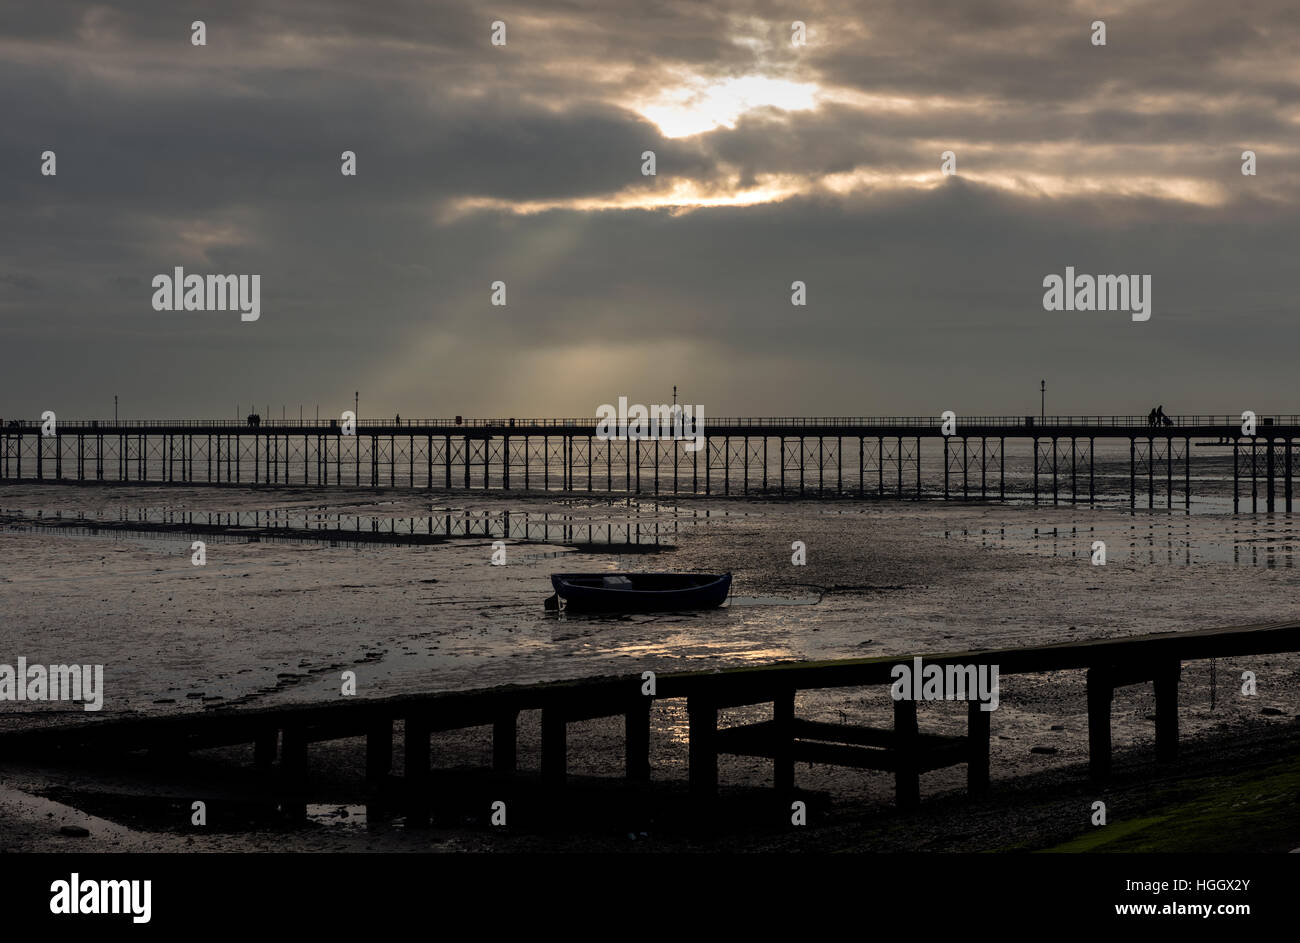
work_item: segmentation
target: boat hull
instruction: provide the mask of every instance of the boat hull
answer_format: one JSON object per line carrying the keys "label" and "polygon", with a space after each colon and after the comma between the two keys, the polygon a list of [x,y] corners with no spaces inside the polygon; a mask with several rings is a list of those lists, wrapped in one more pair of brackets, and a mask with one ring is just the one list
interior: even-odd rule
{"label": "boat hull", "polygon": [[[597,574],[552,574],[552,583],[557,596],[564,601],[566,610],[588,612],[653,612],[707,609],[719,607],[728,597],[732,574],[670,574],[601,573]],[[606,584],[624,579],[629,585],[618,587]]]}

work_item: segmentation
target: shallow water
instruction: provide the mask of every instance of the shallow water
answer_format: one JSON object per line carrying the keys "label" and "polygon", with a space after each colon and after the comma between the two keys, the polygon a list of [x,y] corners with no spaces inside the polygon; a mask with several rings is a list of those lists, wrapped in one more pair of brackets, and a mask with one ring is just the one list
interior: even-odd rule
{"label": "shallow water", "polygon": [[1230,563],[1234,565],[1293,568],[1300,548],[1300,521],[1290,515],[1201,517],[1194,522],[1185,517],[1147,516],[1126,521],[1093,517],[1045,527],[1015,523],[942,531],[943,538],[973,542],[982,547],[993,547],[1077,559],[1092,559],[1095,541],[1104,541],[1107,562],[1128,561],[1171,564]]}
{"label": "shallow water", "polygon": [[[6,650],[35,664],[91,663],[105,665],[105,713],[220,710],[230,706],[338,699],[344,672],[355,672],[359,698],[609,674],[995,646],[1271,619],[1300,611],[1300,581],[1288,574],[1299,537],[1290,516],[1258,517],[902,502],[651,501],[487,496],[462,503],[424,495],[310,494],[291,502],[276,493],[138,488],[113,490],[5,486],[0,497],[10,529],[0,531],[0,601],[8,615],[0,634]],[[716,611],[600,617],[556,616],[541,607],[557,569],[733,571],[733,598]],[[189,535],[150,529],[210,520],[273,528],[286,537],[208,539],[206,567],[191,565]],[[348,542],[360,531],[453,536],[436,544]],[[145,532],[93,531],[97,522],[135,520]],[[1089,566],[1092,541],[1107,541],[1108,567]],[[25,704],[14,708],[51,717],[67,705]],[[507,566],[491,566],[493,543],[506,543]],[[806,566],[791,562],[794,541],[806,544]]]}

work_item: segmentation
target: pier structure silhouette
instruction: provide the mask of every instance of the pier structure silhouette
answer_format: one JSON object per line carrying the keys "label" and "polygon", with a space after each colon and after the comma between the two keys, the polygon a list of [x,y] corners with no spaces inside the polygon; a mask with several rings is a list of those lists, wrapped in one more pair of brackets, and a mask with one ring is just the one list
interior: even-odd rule
{"label": "pier structure silhouette", "polygon": [[[1233,510],[1293,510],[1293,444],[1300,435],[1300,415],[1259,416],[1253,435],[1245,434],[1241,416],[1183,414],[1152,426],[1148,416],[958,416],[950,428],[938,417],[771,417],[706,419],[695,438],[653,437],[608,438],[594,418],[359,420],[350,427],[337,420],[61,420],[51,430],[32,420],[0,420],[0,481],[318,487],[402,487],[436,489],[597,492],[620,494],[832,496],[1005,500],[1014,495],[1036,502],[1096,503],[1100,494],[1097,445],[1127,445],[1127,491],[1130,507],[1190,507],[1193,498],[1192,449],[1199,445],[1232,450]],[[1022,447],[1032,455],[1032,473],[1018,480],[1007,470],[1007,446]],[[923,443],[935,454],[925,469]]]}

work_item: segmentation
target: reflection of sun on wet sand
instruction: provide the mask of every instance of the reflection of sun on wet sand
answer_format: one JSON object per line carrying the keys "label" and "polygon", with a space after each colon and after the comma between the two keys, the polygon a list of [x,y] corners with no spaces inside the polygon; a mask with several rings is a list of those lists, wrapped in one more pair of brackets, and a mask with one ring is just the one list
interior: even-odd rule
{"label": "reflection of sun on wet sand", "polygon": [[[1263,541],[1273,566],[1223,554],[1227,534],[1248,547],[1259,524],[1247,518],[1145,516],[1071,509],[845,502],[800,504],[738,499],[651,502],[294,491],[267,493],[141,488],[101,489],[0,487],[3,512],[93,514],[165,508],[168,513],[275,515],[278,520],[359,518],[365,528],[409,529],[451,506],[466,530],[439,545],[335,545],[315,539],[210,542],[204,568],[190,565],[190,538],[168,533],[58,534],[0,531],[5,648],[36,662],[105,664],[105,717],[337,699],[342,671],[355,671],[362,697],[607,674],[1020,645],[1275,620],[1300,612],[1300,588],[1283,543]],[[1087,759],[1086,707],[1081,672],[1006,678],[993,724],[992,766],[995,785],[1014,775],[1047,775]],[[1300,655],[1221,660],[1214,665],[1215,707],[1210,709],[1211,664],[1191,661],[1183,669],[1180,716],[1185,741],[1226,728],[1245,738],[1295,726]],[[732,571],[734,604],[718,611],[609,618],[557,617],[542,610],[552,571],[639,570]],[[816,720],[887,727],[892,706],[883,688],[807,692],[799,697],[798,715]],[[819,766],[797,770],[798,784],[864,808],[883,809],[893,795],[890,777]],[[623,757],[619,724],[593,721],[570,728],[571,765],[576,774],[617,775]],[[652,760],[656,781],[685,775],[684,705],[664,701],[653,712]],[[1149,685],[1119,689],[1113,714],[1116,747],[1150,743],[1153,701]],[[470,731],[434,736],[435,767],[477,764],[490,753],[490,737]],[[740,787],[770,783],[770,762],[725,758],[722,782]],[[506,541],[508,565],[490,566],[494,529],[506,511],[535,529]],[[660,540],[658,553],[603,553],[594,539],[603,527],[614,545],[646,533]],[[5,727],[85,719],[28,705],[0,719]],[[922,726],[944,734],[964,731],[964,711],[922,707]],[[923,776],[923,795],[963,792],[961,768]],[[349,743],[313,746],[313,771],[337,757],[341,782]],[[1099,532],[1113,548],[1106,567],[1091,566],[1087,549]],[[1240,697],[1237,680],[1248,669],[1259,676],[1259,697]],[[520,723],[521,768],[530,768],[528,722]],[[807,546],[807,565],[792,567],[790,546],[797,539]],[[743,708],[725,722],[764,719],[763,710]],[[1165,527],[1175,530],[1176,549],[1163,547]],[[31,773],[33,789],[55,773]]]}

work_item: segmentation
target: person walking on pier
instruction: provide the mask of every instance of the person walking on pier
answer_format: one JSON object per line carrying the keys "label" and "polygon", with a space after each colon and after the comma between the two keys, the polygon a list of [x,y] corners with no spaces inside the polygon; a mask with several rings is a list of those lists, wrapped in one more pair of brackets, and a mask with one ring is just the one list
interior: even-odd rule
{"label": "person walking on pier", "polygon": [[1163,410],[1163,405],[1160,403],[1155,412],[1155,425],[1162,426],[1172,425],[1172,421],[1168,419]]}
{"label": "person walking on pier", "polygon": [[1148,414],[1148,427],[1154,427],[1157,423],[1157,408],[1152,408]]}

